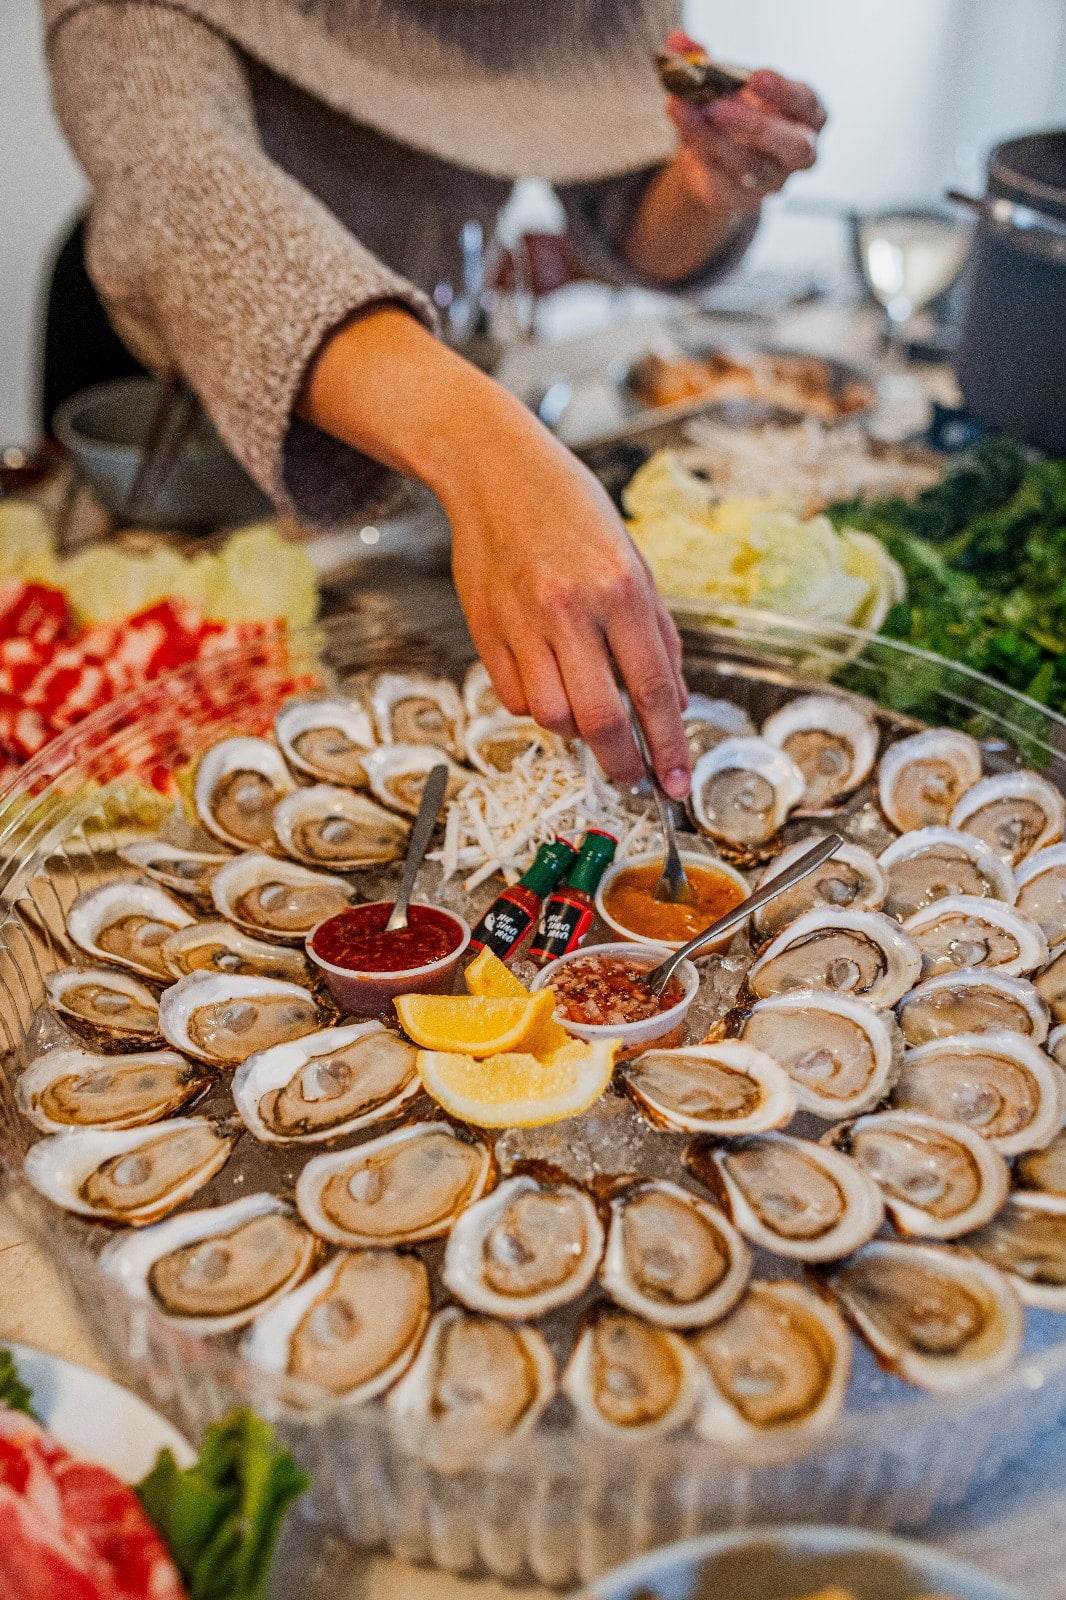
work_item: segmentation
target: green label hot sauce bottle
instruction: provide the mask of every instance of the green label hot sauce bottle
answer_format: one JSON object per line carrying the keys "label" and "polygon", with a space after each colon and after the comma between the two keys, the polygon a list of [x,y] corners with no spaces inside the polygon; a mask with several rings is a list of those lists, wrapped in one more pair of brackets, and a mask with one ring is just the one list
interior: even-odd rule
{"label": "green label hot sauce bottle", "polygon": [[557,839],[540,847],[531,866],[516,884],[501,893],[473,930],[469,948],[475,952],[487,947],[501,960],[506,961],[514,954],[537,918],[544,900],[573,866],[579,854],[567,840]]}
{"label": "green label hot sauce bottle", "polygon": [[594,896],[604,872],[613,859],[617,848],[617,838],[604,830],[589,830],[584,836],[578,856],[563,885],[552,893],[546,903],[528,953],[531,959],[544,965],[577,948],[582,942],[595,916]]}

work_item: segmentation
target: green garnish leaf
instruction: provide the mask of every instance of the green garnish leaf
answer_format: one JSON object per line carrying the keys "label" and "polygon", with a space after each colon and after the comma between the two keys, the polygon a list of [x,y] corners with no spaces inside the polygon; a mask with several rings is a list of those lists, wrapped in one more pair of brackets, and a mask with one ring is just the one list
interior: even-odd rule
{"label": "green garnish leaf", "polygon": [[32,1405],[32,1390],[21,1381],[14,1358],[10,1350],[0,1347],[0,1402],[11,1409],[24,1413],[36,1421],[40,1420],[34,1411]]}
{"label": "green garnish leaf", "polygon": [[167,1544],[187,1588],[190,1600],[258,1600],[263,1595],[279,1530],[289,1506],[306,1489],[309,1481],[296,1465],[288,1451],[276,1444],[274,1429],[246,1408],[207,1429],[199,1459],[190,1469],[180,1469],[169,1450],[162,1450],[154,1468],[135,1490],[147,1514]]}

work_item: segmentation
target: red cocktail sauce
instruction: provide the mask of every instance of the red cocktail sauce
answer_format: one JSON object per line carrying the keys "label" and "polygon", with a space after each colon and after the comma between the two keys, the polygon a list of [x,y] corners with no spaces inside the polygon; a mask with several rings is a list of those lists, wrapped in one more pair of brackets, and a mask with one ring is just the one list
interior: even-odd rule
{"label": "red cocktail sauce", "polygon": [[462,943],[463,932],[451,916],[434,908],[418,905],[409,906],[408,928],[386,931],[386,924],[393,908],[392,903],[374,903],[348,908],[319,925],[310,942],[312,951],[325,962],[353,972],[397,972],[422,967],[443,958]]}

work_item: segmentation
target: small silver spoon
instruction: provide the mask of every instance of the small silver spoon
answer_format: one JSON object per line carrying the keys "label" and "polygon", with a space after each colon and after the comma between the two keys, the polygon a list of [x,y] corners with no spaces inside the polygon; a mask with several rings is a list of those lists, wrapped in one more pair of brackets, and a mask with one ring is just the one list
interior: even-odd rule
{"label": "small silver spoon", "polygon": [[636,715],[632,713],[630,718],[634,736],[654,798],[665,841],[664,867],[653,893],[653,899],[659,903],[689,904],[694,902],[696,897],[680,858],[670,799],[661,788],[657,779],[644,733]]}
{"label": "small silver spoon", "polygon": [[838,834],[830,834],[799,858],[792,867],[775,877],[668,957],[665,961],[645,974],[640,975],[641,982],[657,996],[661,996],[678,966],[701,949],[744,922],[757,910],[771,902],[803,880],[835,854],[844,841]]}
{"label": "small silver spoon", "polygon": [[418,813],[412,831],[394,908],[386,924],[386,932],[408,927],[408,908],[416,877],[422,863],[445,796],[449,774],[447,765],[441,763],[432,768],[423,787]]}

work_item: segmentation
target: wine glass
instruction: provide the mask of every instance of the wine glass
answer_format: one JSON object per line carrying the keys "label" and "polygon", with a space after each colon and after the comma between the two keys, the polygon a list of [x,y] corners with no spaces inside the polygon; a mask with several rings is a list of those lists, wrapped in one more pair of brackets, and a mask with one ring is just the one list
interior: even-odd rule
{"label": "wine glass", "polygon": [[932,206],[880,212],[857,219],[856,251],[865,283],[886,314],[886,334],[892,341],[904,341],[911,322],[950,288],[959,276],[969,249],[972,228]]}

